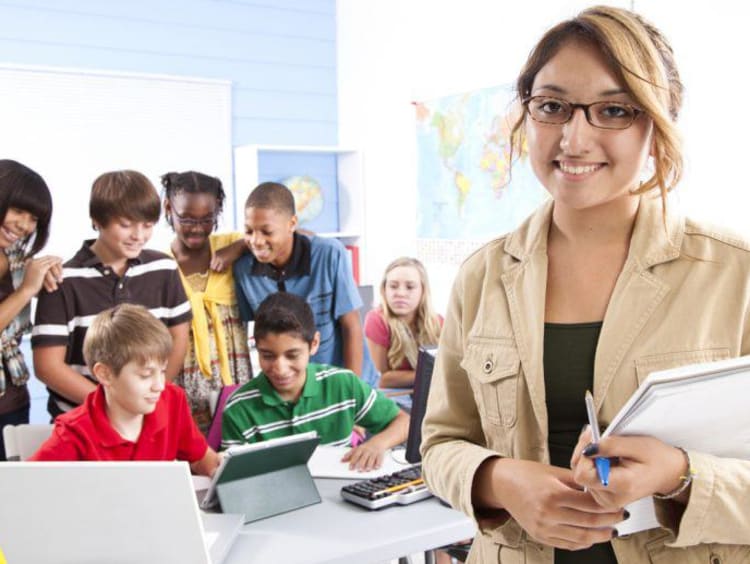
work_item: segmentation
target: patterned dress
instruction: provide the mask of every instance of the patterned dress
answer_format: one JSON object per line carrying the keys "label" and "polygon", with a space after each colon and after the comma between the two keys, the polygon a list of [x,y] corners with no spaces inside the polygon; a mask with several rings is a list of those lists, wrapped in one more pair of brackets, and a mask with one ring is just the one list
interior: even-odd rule
{"label": "patterned dress", "polygon": [[[175,382],[185,389],[195,422],[204,434],[208,431],[212,419],[211,400],[217,397],[222,385],[235,383],[242,384],[248,381],[252,375],[248,346],[248,340],[245,323],[240,320],[231,269],[220,273],[212,271],[185,276],[181,274],[184,287],[193,310],[193,319],[191,323],[189,345],[182,372]],[[222,235],[213,234],[210,238],[212,252],[238,240],[242,235],[233,233]]]}

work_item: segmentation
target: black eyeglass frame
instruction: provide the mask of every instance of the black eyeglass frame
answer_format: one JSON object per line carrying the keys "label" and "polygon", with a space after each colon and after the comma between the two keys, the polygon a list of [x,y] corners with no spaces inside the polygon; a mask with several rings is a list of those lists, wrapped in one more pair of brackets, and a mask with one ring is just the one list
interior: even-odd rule
{"label": "black eyeglass frame", "polygon": [[171,214],[175,221],[184,227],[206,227],[210,226],[215,227],[218,220],[218,214],[214,214],[210,217],[207,217],[200,219],[185,218],[173,210]]}
{"label": "black eyeglass frame", "polygon": [[[526,112],[532,120],[548,125],[563,125],[569,122],[573,117],[575,110],[579,108],[583,110],[585,116],[587,121],[591,126],[599,129],[612,130],[621,130],[628,129],[642,115],[646,113],[643,109],[631,104],[617,101],[603,100],[597,101],[587,104],[574,103],[559,97],[540,95],[524,98],[521,102]],[[593,123],[590,114],[590,109],[592,106],[609,103],[629,108],[633,113],[632,120],[626,125],[622,127],[607,127]],[[555,100],[570,107],[570,113],[568,117],[565,121],[556,122],[540,120],[535,117],[529,109],[529,104],[535,99]]]}

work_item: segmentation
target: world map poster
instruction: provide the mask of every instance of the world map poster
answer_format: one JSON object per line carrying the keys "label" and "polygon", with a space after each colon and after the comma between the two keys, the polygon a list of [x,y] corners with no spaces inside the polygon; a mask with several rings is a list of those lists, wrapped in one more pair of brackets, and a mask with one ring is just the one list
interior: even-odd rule
{"label": "world map poster", "polygon": [[513,121],[519,110],[513,103],[514,94],[509,86],[498,86],[416,103],[417,135],[417,167],[418,175],[417,238],[422,239],[441,239],[459,241],[486,241],[514,229],[546,199],[546,193],[534,175],[524,152],[513,156],[514,162],[511,170],[509,136]]}

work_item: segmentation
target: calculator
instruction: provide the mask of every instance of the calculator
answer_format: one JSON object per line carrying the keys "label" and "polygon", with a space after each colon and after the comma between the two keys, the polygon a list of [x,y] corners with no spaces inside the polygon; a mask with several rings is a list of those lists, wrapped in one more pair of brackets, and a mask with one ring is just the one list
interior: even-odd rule
{"label": "calculator", "polygon": [[384,491],[421,479],[421,464],[417,464],[389,474],[367,480],[360,481],[353,484],[342,487],[341,494],[345,500],[373,510],[393,505],[407,505],[433,496],[423,482],[410,485],[394,491]]}

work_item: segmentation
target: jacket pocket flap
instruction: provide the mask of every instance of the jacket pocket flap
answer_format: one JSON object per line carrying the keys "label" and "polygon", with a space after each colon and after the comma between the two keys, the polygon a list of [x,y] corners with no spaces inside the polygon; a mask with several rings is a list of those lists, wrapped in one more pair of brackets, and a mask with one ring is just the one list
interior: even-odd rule
{"label": "jacket pocket flap", "polygon": [[462,367],[474,378],[478,381],[485,384],[493,383],[508,377],[518,375],[520,366],[520,358],[516,347],[514,343],[499,341],[488,342],[484,340],[479,343],[469,341],[466,355],[462,361]]}

